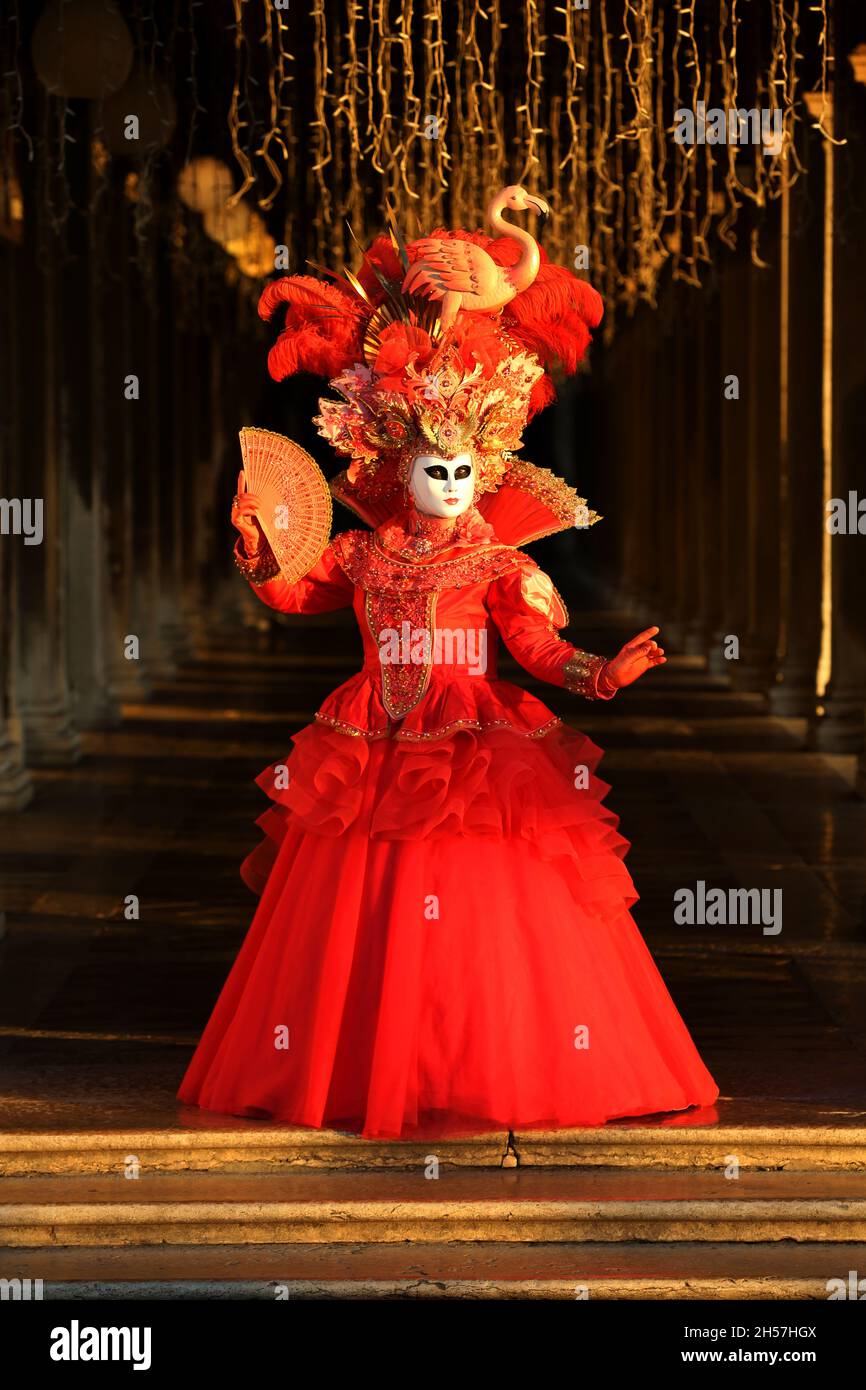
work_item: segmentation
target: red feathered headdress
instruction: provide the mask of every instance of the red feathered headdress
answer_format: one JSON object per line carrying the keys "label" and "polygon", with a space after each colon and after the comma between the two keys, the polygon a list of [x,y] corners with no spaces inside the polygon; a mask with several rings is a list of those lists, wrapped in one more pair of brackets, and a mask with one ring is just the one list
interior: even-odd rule
{"label": "red feathered headdress", "polygon": [[[343,486],[370,497],[377,489],[388,495],[397,488],[414,448],[433,449],[445,457],[471,448],[476,460],[479,492],[495,490],[502,482],[526,422],[555,397],[552,374],[575,372],[604,313],[599,293],[568,270],[550,263],[542,249],[515,227],[514,236],[440,229],[407,245],[392,220],[391,234],[374,239],[357,272],[323,281],[306,275],[285,277],[266,286],[259,303],[260,317],[269,321],[283,304],[287,305],[284,326],[268,357],[269,372],[277,381],[302,370],[327,377],[341,399],[320,401],[319,431],[352,460]],[[488,213],[546,206],[514,186],[501,192]]]}
{"label": "red feathered headdress", "polygon": [[[265,321],[272,319],[281,303],[288,306],[283,329],[268,357],[269,372],[277,381],[302,370],[329,378],[362,361],[373,365],[389,324],[402,323],[407,333],[415,329],[417,346],[432,350],[437,322],[429,301],[414,302],[401,294],[406,272],[423,254],[423,243],[457,241],[479,246],[497,266],[513,267],[521,254],[521,244],[512,238],[440,228],[421,240],[404,245],[395,237],[379,236],[365,253],[358,275],[331,283],[303,275],[282,278],[266,286],[259,303],[259,314]],[[477,334],[478,350],[490,356],[495,336],[503,356],[518,349],[534,354],[546,372],[533,388],[530,417],[555,398],[551,373],[569,375],[576,371],[603,316],[603,302],[596,289],[564,267],[551,263],[543,249],[538,247],[540,265],[534,281],[508,301],[495,316],[464,308],[457,317],[469,335]],[[382,363],[394,364],[386,353]]]}

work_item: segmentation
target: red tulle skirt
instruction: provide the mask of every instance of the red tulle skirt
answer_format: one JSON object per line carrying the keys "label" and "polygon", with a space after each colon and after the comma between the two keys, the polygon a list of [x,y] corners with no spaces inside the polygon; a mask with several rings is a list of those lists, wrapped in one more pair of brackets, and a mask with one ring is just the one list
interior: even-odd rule
{"label": "red tulle skirt", "polygon": [[601,753],[589,740],[558,725],[538,739],[506,729],[458,731],[446,738],[418,742],[346,736],[318,723],[296,735],[291,757],[258,779],[273,801],[259,822],[266,838],[242,866],[243,877],[262,896],[258,910],[181,1086],[180,1100],[217,1112],[355,1132],[367,1137],[419,1138],[491,1130],[568,1127],[711,1104],[718,1093],[628,911],[638,897],[622,860],[628,844],[617,831],[618,818],[600,804],[608,789],[593,773]]}

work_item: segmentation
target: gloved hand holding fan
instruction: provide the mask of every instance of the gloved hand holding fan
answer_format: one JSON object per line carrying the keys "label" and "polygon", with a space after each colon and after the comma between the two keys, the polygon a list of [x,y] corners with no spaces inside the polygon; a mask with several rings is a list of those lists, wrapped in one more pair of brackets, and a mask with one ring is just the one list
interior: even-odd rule
{"label": "gloved hand holding fan", "polygon": [[308,573],[320,558],[328,543],[332,518],[331,496],[326,479],[313,458],[301,447],[286,437],[265,429],[246,427],[239,432],[244,468],[239,476],[237,497],[232,510],[232,522],[242,535],[247,555],[254,555],[260,546],[256,522],[270,545],[284,578],[292,584]]}

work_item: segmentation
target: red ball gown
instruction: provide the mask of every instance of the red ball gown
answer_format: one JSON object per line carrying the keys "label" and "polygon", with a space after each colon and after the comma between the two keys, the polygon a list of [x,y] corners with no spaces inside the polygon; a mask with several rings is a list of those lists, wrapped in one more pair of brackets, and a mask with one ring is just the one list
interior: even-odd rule
{"label": "red ball gown", "polygon": [[[536,522],[517,515],[516,490],[501,489],[495,531],[475,507],[456,521],[438,522],[409,510],[374,529],[339,534],[307,576],[293,585],[277,574],[271,557],[239,562],[262,602],[285,613],[320,613],[352,605],[364,639],[364,668],[327,698],[312,724],[294,737],[292,753],[257,779],[271,804],[258,823],[266,837],[241,868],[245,880],[260,896],[259,908],[180,1087],[180,1100],[213,1111],[404,1140],[489,1130],[571,1127],[713,1103],[718,1093],[629,913],[638,896],[623,861],[628,846],[603,800],[609,788],[594,774],[601,752],[588,738],[567,728],[539,699],[496,675],[499,640],[533,676],[593,699],[603,658],[580,651],[557,635],[568,617],[550,579],[510,539],[541,534]],[[532,470],[536,513],[559,483],[545,470]]]}

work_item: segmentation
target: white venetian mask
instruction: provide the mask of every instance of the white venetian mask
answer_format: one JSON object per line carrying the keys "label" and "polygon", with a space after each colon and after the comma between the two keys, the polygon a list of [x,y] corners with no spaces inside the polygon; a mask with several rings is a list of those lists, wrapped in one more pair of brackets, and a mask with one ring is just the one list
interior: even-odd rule
{"label": "white venetian mask", "polygon": [[462,453],[448,460],[435,455],[423,454],[416,457],[411,468],[409,486],[416,508],[420,513],[445,518],[454,518],[464,513],[473,504],[475,484],[475,472],[472,456],[468,453]]}

